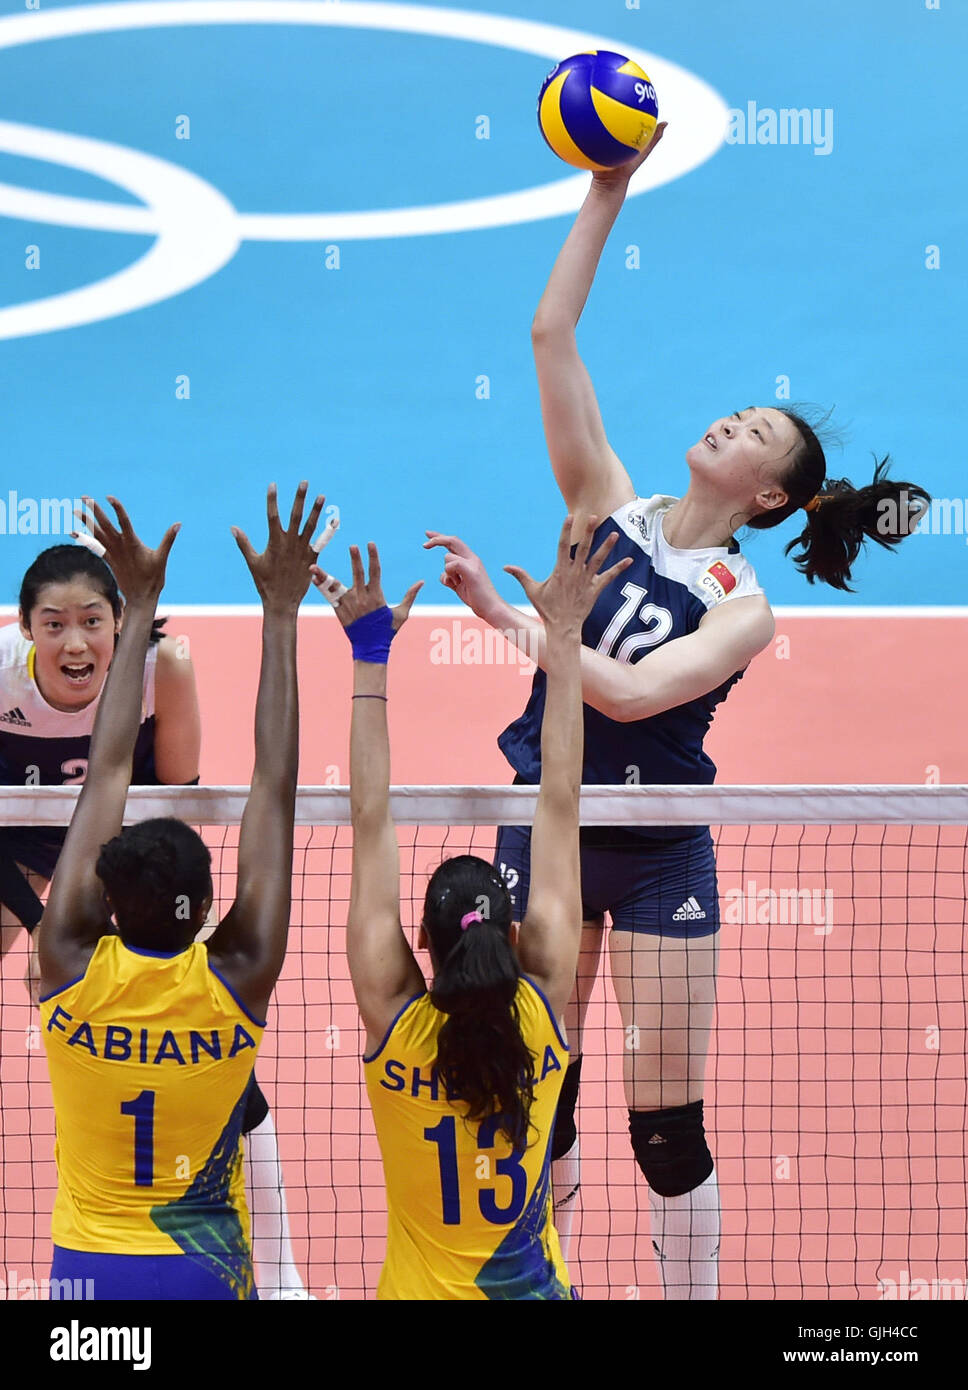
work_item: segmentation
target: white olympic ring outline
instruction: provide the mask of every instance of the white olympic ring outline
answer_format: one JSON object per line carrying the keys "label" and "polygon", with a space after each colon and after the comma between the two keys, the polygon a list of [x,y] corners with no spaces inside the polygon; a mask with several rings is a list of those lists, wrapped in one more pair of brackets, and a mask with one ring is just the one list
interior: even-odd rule
{"label": "white olympic ring outline", "polygon": [[[96,175],[142,200],[144,207],[32,191],[0,182],[0,215],[35,222],[156,237],[152,247],[128,268],[81,288],[0,310],[0,339],[28,336],[101,321],[161,302],[210,278],[232,258],[242,241],[338,241],[436,234],[512,225],[576,211],[585,196],[589,176],[580,173],[517,192],[435,205],[345,213],[241,213],[204,179],[161,158],[95,139],[0,121],[0,151],[67,166]],[[675,179],[710,159],[723,142],[728,118],[726,103],[711,87],[687,70],[628,44],[581,31],[516,18],[409,4],[371,3],[366,0],[123,0],[0,18],[0,50],[53,39],[88,34],[198,25],[247,24],[307,25],[379,30],[465,40],[558,60],[574,51],[618,47],[648,71],[661,95],[661,116],[676,125],[676,139],[656,164],[645,164],[629,190],[635,196]]]}

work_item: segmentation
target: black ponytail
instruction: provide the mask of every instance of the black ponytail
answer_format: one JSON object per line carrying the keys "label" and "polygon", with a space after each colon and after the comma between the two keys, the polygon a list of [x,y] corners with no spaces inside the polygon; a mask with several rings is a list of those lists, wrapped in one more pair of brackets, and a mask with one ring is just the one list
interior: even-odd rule
{"label": "black ponytail", "polygon": [[857,489],[848,479],[831,480],[826,478],[826,461],[819,434],[830,414],[811,424],[800,414],[791,409],[781,411],[798,430],[802,446],[796,451],[785,478],[780,479],[790,498],[785,506],[752,516],[747,523],[753,529],[768,529],[783,522],[801,508],[807,508],[804,530],[785,547],[785,555],[799,548],[793,562],[812,585],[817,579],[839,590],[850,592],[851,570],[865,541],[871,540],[888,549],[895,546],[910,533],[931,502],[930,495],[918,485],[888,478],[889,455],[876,462],[871,484]]}
{"label": "black ponytail", "polygon": [[[512,913],[511,901],[503,880],[491,865],[476,856],[462,855],[444,862],[433,874],[426,893],[423,923],[430,938],[437,967],[431,998],[435,1006],[448,1016],[438,1035],[437,1070],[449,1098],[466,1104],[468,1119],[479,1120],[498,1115],[500,1129],[515,1149],[526,1148],[535,1080],[534,1058],[522,1038],[516,999],[521,972],[509,938]],[[463,928],[460,921],[472,912],[481,916]]]}
{"label": "black ponytail", "polygon": [[[48,584],[69,582],[82,577],[109,603],[115,620],[121,619],[123,604],[115,577],[105,560],[82,545],[63,544],[43,550],[24,573],[18,600],[24,625],[29,631],[31,624],[31,615],[39,600],[41,589]],[[165,635],[162,631],[166,618],[154,619],[149,641],[154,645]]]}

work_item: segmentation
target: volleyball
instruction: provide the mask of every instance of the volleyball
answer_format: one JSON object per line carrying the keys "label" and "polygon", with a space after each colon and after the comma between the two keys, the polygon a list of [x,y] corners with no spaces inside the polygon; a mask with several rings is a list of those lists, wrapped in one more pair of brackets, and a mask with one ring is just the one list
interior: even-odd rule
{"label": "volleyball", "polygon": [[634,62],[615,52],[599,50],[576,54],[560,62],[544,81],[538,100],[538,121],[543,137],[553,152],[566,162],[581,169],[596,171],[616,167],[632,159],[649,144],[657,125],[658,111],[655,89],[646,73]]}

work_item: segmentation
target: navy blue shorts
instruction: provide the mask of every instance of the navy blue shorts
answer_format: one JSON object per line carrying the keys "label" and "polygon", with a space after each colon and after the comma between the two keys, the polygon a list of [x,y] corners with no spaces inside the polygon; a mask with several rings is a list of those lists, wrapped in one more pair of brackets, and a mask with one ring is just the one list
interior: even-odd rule
{"label": "navy blue shorts", "polygon": [[0,832],[0,853],[49,880],[52,876],[66,839],[66,827],[1,827]]}
{"label": "navy blue shorts", "polygon": [[[584,844],[580,847],[582,914],[585,921],[609,913],[614,929],[683,939],[713,935],[720,927],[719,904],[713,843],[708,827],[684,839],[634,844],[626,842],[612,847]],[[513,900],[515,920],[522,920],[526,911],[530,884],[530,827],[499,827],[494,862],[505,879]]]}
{"label": "navy blue shorts", "polygon": [[69,1250],[55,1245],[51,1271],[51,1298],[60,1297],[79,1299],[138,1301],[222,1301],[257,1300],[251,1257],[221,1253],[217,1255],[139,1255],[105,1254]]}
{"label": "navy blue shorts", "polygon": [[47,880],[51,878],[66,836],[66,829],[37,827],[2,827],[0,831],[0,903],[7,907],[30,932],[39,923],[43,910],[43,905],[35,890],[17,865],[22,865]]}

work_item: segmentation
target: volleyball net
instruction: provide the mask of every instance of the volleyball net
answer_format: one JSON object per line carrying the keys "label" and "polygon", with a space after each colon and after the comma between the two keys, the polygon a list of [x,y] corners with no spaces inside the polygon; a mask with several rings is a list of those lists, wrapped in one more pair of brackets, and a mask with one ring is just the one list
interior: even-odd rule
{"label": "volleyball net", "polygon": [[[582,823],[596,827],[712,826],[721,913],[717,1003],[706,1071],[706,1128],[716,1162],[723,1212],[719,1297],[746,1300],[965,1298],[968,1270],[966,889],[968,885],[968,787],[583,788]],[[382,1171],[361,1071],[362,1036],[347,969],[344,932],[352,868],[349,799],[344,788],[302,789],[298,795],[291,940],[255,1071],[275,1117],[297,1264],[317,1298],[372,1297],[384,1255],[385,1209]],[[622,1024],[606,951],[590,991],[578,1112],[583,1181],[568,1266],[585,1299],[661,1298],[652,1252],[647,1189],[629,1147],[622,1067],[630,1048],[665,1045]],[[39,1282],[50,1270],[50,1214],[55,1188],[52,1108],[38,1021],[22,983],[29,941],[23,933],[2,964],[0,1014],[0,1275]],[[534,788],[394,788],[391,801],[400,839],[402,921],[415,934],[429,875],[441,860],[463,852],[493,857],[497,825],[529,825],[537,799]],[[246,788],[134,788],[127,819],[173,814],[198,827],[212,851],[217,910],[224,913],[234,897],[237,844]],[[0,821],[12,825],[68,824],[76,787],[4,789]],[[615,952],[612,970],[631,955]]]}

